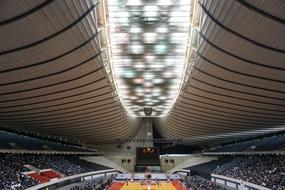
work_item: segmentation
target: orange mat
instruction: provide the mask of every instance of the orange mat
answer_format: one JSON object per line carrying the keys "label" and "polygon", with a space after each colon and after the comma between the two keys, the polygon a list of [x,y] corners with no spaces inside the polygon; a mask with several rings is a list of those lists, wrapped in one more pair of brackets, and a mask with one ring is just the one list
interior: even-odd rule
{"label": "orange mat", "polygon": [[188,190],[188,189],[181,181],[177,180],[173,181],[172,180],[172,185],[178,190]]}
{"label": "orange mat", "polygon": [[110,187],[109,186],[108,190],[119,190],[123,187],[125,183],[123,182],[114,182],[116,183],[112,183]]}

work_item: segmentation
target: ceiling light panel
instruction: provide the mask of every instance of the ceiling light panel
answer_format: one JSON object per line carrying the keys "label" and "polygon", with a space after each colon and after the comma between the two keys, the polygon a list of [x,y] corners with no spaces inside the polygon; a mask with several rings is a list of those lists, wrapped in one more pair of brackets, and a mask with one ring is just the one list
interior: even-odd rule
{"label": "ceiling light panel", "polygon": [[186,56],[188,40],[190,29],[190,7],[191,1],[187,0],[112,0],[108,0],[107,7],[108,11],[109,37],[112,58],[111,62],[114,76],[116,81],[120,81],[117,85],[117,90],[120,97],[124,104],[132,115],[139,117],[144,116],[144,107],[153,107],[153,116],[163,116],[169,112],[170,108],[178,95],[186,62]]}

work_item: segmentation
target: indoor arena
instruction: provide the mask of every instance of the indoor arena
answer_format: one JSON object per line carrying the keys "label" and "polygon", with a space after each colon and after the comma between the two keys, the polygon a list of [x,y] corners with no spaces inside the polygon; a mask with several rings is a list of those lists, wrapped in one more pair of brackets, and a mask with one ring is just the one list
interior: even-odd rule
{"label": "indoor arena", "polygon": [[0,0],[0,190],[224,190],[285,190],[285,0]]}

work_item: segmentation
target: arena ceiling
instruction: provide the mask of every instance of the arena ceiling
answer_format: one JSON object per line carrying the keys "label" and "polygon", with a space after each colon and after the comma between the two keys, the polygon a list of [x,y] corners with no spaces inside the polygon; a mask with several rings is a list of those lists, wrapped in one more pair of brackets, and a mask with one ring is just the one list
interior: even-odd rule
{"label": "arena ceiling", "polygon": [[[107,1],[79,0],[17,0],[13,1],[1,1],[0,8],[0,122],[2,127],[21,128],[47,134],[85,140],[91,143],[111,142],[118,138],[132,138],[139,129],[140,118],[129,113],[127,105],[118,90],[117,79],[113,68],[116,63],[109,64],[112,59],[111,35],[108,20],[108,14],[105,10]],[[176,91],[179,95],[167,109],[166,115],[154,118],[155,126],[164,138],[173,139],[182,139],[182,142],[196,145],[206,143],[213,140],[280,130],[284,129],[285,117],[285,36],[285,2],[277,0],[268,1],[248,0],[196,0],[190,2],[189,39],[185,38],[188,48],[185,53],[186,61],[180,81]],[[153,105],[141,103],[140,108]],[[131,2],[144,3],[144,0],[137,0]],[[167,93],[167,87],[163,86],[163,92]],[[175,5],[175,0],[166,1]],[[132,83],[131,90],[136,87]],[[151,97],[152,101],[157,97]]]}

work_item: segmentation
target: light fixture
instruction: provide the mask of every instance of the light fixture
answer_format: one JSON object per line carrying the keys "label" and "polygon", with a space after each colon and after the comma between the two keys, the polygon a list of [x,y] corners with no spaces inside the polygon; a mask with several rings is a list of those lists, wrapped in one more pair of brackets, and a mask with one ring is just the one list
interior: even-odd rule
{"label": "light fixture", "polygon": [[145,116],[144,111],[144,107],[152,107],[153,111],[152,116],[163,116],[169,111],[179,92],[185,66],[187,62],[186,57],[188,38],[190,31],[190,19],[191,1],[185,0],[155,0],[151,1],[141,0],[108,0],[106,5],[107,15],[109,15],[108,22],[108,27],[109,31],[108,36],[110,44],[111,64],[112,73],[116,83],[118,95],[128,111],[135,116],[140,117]]}

